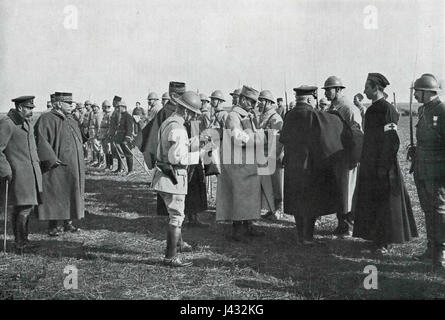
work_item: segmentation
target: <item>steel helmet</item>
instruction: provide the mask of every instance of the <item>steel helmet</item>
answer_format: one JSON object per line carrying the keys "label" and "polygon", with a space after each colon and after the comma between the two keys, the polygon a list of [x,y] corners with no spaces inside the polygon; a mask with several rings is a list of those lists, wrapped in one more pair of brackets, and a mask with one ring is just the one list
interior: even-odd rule
{"label": "steel helmet", "polygon": [[412,88],[416,90],[429,91],[437,92],[441,90],[440,86],[437,80],[434,75],[430,74],[423,74],[422,76],[415,81],[413,86]]}
{"label": "steel helmet", "polygon": [[201,109],[201,100],[199,94],[193,91],[187,91],[179,97],[172,97],[172,100],[178,104],[197,114],[201,114],[200,107]]}
{"label": "steel helmet", "polygon": [[260,92],[258,100],[259,99],[264,99],[269,101],[274,104],[275,102],[275,100],[272,94],[269,90],[264,90]]}
{"label": "steel helmet", "polygon": [[165,92],[162,96],[162,100],[170,100],[170,96],[169,96],[168,92]]}
{"label": "steel helmet", "polygon": [[111,103],[107,100],[104,100],[102,104],[102,107],[106,107],[105,106],[111,107]]}
{"label": "steel helmet", "polygon": [[92,102],[90,100],[86,100],[84,104],[85,105],[92,105]]}
{"label": "steel helmet", "polygon": [[212,98],[220,100],[224,102],[225,102],[224,96],[223,95],[221,91],[220,90],[216,90],[211,94],[210,98]]}
{"label": "steel helmet", "polygon": [[201,101],[205,101],[210,102],[209,98],[204,94],[202,93],[199,94]]}
{"label": "steel helmet", "polygon": [[154,92],[150,92],[147,98],[147,100],[159,100],[159,99],[156,93]]}
{"label": "steel helmet", "polygon": [[335,76],[331,76],[327,78],[324,84],[324,88],[323,86],[322,89],[334,88],[337,87],[341,88],[345,88],[345,87],[342,83],[341,79]]}
{"label": "steel helmet", "polygon": [[239,96],[241,92],[241,89],[236,89],[231,93],[229,94],[232,96]]}

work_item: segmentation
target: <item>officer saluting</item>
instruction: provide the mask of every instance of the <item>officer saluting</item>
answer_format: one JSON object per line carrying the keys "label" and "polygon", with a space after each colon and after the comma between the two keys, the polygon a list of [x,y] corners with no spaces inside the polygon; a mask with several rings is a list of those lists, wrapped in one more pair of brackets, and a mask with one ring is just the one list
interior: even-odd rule
{"label": "officer saluting", "polygon": [[32,109],[35,107],[33,102],[34,96],[22,96],[12,100],[15,104],[15,109],[11,109],[5,118],[0,120],[0,175],[2,182],[5,180],[10,184],[8,204],[13,205],[12,221],[16,248],[21,254],[28,244],[28,222],[29,216],[34,206],[40,203],[40,194],[42,191],[42,179],[33,128],[30,122],[33,116]]}
{"label": "officer saluting", "polygon": [[433,266],[445,268],[445,104],[439,100],[438,93],[440,90],[439,85],[435,77],[430,74],[424,74],[414,82],[414,96],[417,101],[424,104],[419,109],[419,117],[416,134],[417,142],[417,147],[415,151],[414,164],[414,177],[422,210],[425,212],[425,217],[427,237],[427,250],[421,255],[414,258],[420,260],[426,260],[433,259]]}

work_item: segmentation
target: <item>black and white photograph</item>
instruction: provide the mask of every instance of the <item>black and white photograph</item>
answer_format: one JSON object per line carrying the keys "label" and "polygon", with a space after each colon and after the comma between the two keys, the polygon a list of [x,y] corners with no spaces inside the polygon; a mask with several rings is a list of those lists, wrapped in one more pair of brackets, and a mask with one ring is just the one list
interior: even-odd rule
{"label": "black and white photograph", "polygon": [[171,318],[268,318],[275,313],[272,302],[285,301],[289,307],[299,300],[445,300],[445,0],[52,0],[0,0],[0,300],[161,300]]}

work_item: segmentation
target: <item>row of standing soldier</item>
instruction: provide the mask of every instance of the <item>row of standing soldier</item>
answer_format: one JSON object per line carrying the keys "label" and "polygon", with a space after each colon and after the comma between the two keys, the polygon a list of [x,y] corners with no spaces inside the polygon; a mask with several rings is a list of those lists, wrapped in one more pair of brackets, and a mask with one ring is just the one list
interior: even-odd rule
{"label": "row of standing soldier", "polygon": [[[295,216],[299,243],[313,243],[314,220],[323,214],[337,213],[338,220],[337,235],[349,236],[355,220],[354,235],[372,241],[379,253],[387,252],[389,244],[405,242],[417,236],[412,210],[397,160],[397,154],[400,142],[397,133],[398,114],[395,108],[384,99],[384,88],[390,83],[382,74],[370,73],[366,82],[364,94],[374,103],[367,110],[364,124],[363,151],[360,158],[355,154],[362,120],[357,112],[342,95],[343,85],[337,77],[328,78],[323,88],[334,112],[322,113],[314,109],[317,87],[303,86],[295,89],[297,103],[283,121],[275,109],[270,107],[275,100],[267,90],[260,92],[246,86],[232,95],[235,101],[229,113],[219,106],[225,100],[218,89],[211,95],[211,104],[215,109],[214,120],[202,108],[208,99],[204,96],[185,91],[185,84],[171,82],[169,93],[171,98],[149,123],[149,130],[141,131],[142,141],[139,146],[149,167],[157,169],[152,185],[159,194],[158,207],[166,209],[170,217],[165,263],[174,266],[188,265],[176,256],[177,249],[186,251],[191,249],[182,239],[181,229],[188,193],[186,187],[179,190],[177,185],[166,189],[162,181],[172,182],[164,165],[170,165],[176,178],[181,177],[185,179],[181,186],[191,185],[186,166],[195,165],[194,174],[201,165],[183,158],[190,153],[178,154],[177,163],[169,163],[158,149],[165,143],[164,149],[172,147],[170,137],[163,143],[160,133],[171,124],[169,130],[185,128],[184,151],[190,148],[191,129],[182,126],[200,114],[201,123],[221,129],[230,129],[234,134],[231,141],[245,147],[250,136],[261,136],[261,129],[274,129],[280,144],[274,156],[268,155],[279,167],[284,166],[284,211]],[[27,221],[33,205],[38,205],[36,212],[42,220],[50,220],[50,235],[58,235],[57,221],[64,221],[64,231],[77,231],[70,219],[83,217],[84,170],[82,145],[86,138],[70,113],[72,94],[57,92],[54,96],[54,110],[41,116],[35,126],[35,144],[29,121],[33,106],[33,96],[20,97],[13,100],[16,105],[0,123],[2,155],[1,176],[11,184],[10,203],[14,206],[13,225],[17,246],[21,251],[27,244]],[[443,119],[444,106],[437,97],[439,87],[433,75],[425,74],[413,84],[415,98],[422,103],[417,133],[418,148],[410,150],[419,197],[426,216],[428,245],[427,251],[417,258],[421,260],[432,258],[435,266],[444,266],[444,221],[442,171],[444,163],[441,157],[443,150]],[[257,165],[236,165],[223,163],[218,181],[216,219],[233,221],[232,240],[244,241],[244,236],[262,236],[261,232],[252,228],[252,221],[259,218],[260,208],[268,208],[269,214],[282,205],[281,169],[267,175],[258,176]],[[130,150],[136,133],[133,119],[126,111],[126,104],[117,95],[112,103],[116,109],[110,117],[110,129],[93,138],[111,145],[112,149],[121,146],[127,159],[127,167],[131,169]],[[30,168],[19,173],[16,162],[22,153],[29,159]],[[24,192],[22,174],[35,177],[35,187]],[[25,140],[28,148],[15,147],[14,139]],[[261,117],[254,111],[258,99],[261,103]],[[357,184],[356,180],[359,159],[361,164]],[[199,181],[206,183],[201,172],[198,176]],[[100,122],[90,116],[95,121],[100,134]],[[348,134],[352,144],[344,139]],[[17,125],[25,132],[17,131]],[[327,194],[334,199],[325,199]],[[110,107],[104,102],[104,109]]]}

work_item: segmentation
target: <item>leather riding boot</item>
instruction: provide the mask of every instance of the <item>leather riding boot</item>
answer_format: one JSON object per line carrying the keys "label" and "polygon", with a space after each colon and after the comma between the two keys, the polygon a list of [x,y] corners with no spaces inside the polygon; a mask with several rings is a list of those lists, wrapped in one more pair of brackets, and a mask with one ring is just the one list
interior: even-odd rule
{"label": "leather riding boot", "polygon": [[106,169],[112,170],[113,164],[113,156],[111,154],[107,154],[105,155],[106,161]]}
{"label": "leather riding boot", "polygon": [[128,170],[128,173],[131,173],[133,170],[133,156],[130,156],[126,157],[127,166]]}
{"label": "leather riding boot", "polygon": [[231,239],[238,242],[246,242],[246,240],[243,236],[241,230],[242,226],[242,222],[240,221],[233,221],[232,226],[232,232]]}
{"label": "leather riding boot", "polygon": [[310,244],[314,242],[313,233],[314,235],[315,221],[316,219],[311,217],[309,218],[305,218],[307,217],[303,218],[303,226],[304,224],[303,231],[303,243],[308,244]]}
{"label": "leather riding boot", "polygon": [[434,268],[445,269],[445,243],[435,243],[433,247],[433,264]]}
{"label": "leather riding boot", "polygon": [[181,228],[169,224],[167,235],[167,245],[165,257],[163,263],[168,266],[175,267],[182,267],[191,266],[192,264],[191,262],[183,261],[177,256],[177,247],[181,237]]}
{"label": "leather riding boot", "polygon": [[15,240],[15,245],[20,254],[23,253],[23,250],[25,246],[26,226],[27,214],[23,211],[25,210],[19,210],[21,211],[17,214],[16,229],[17,238]]}
{"label": "leather riding boot", "polygon": [[261,237],[265,235],[265,233],[261,231],[259,231],[254,228],[253,227],[253,222],[250,220],[245,220],[243,221],[244,231],[245,235],[251,237]]}

